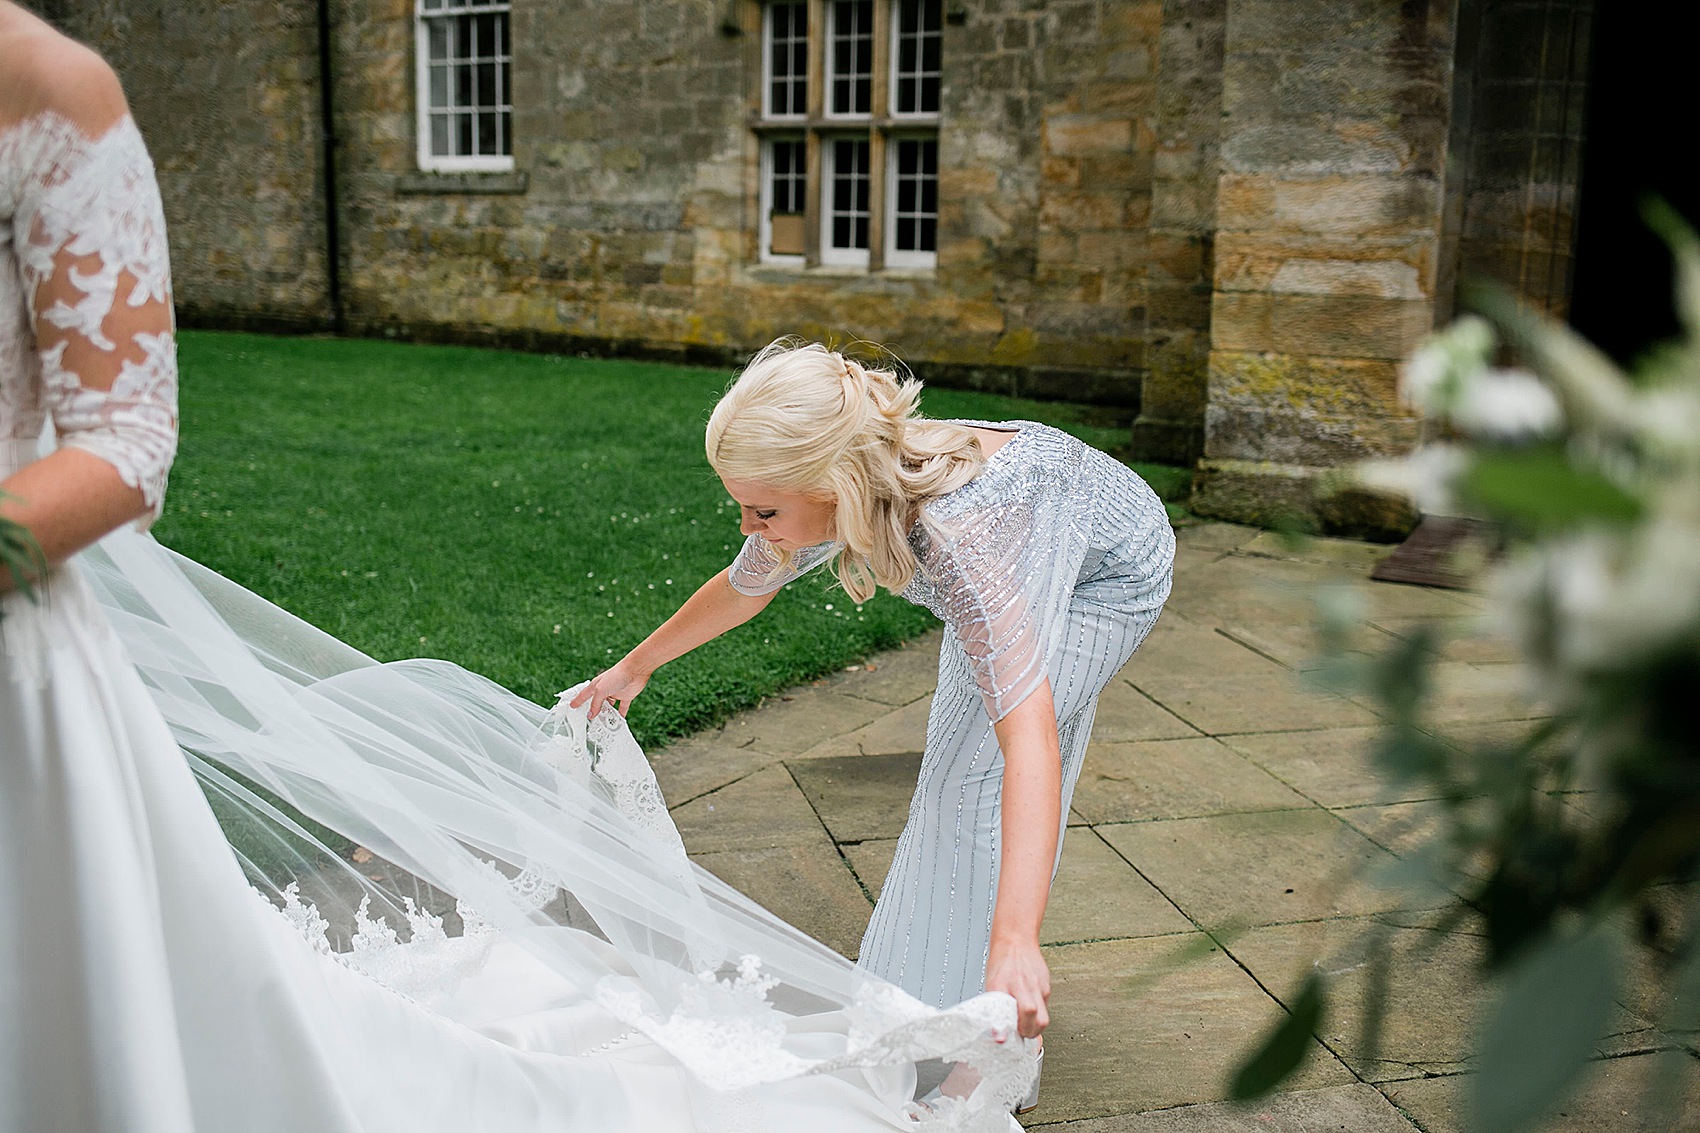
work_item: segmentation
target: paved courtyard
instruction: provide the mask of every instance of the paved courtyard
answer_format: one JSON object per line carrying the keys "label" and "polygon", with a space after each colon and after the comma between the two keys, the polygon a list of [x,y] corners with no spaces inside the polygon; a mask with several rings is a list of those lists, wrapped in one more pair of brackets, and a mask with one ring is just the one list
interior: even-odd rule
{"label": "paved courtyard", "polygon": [[[1401,899],[1362,880],[1379,865],[1394,863],[1432,817],[1432,802],[1394,791],[1376,776],[1365,751],[1379,719],[1371,706],[1308,688],[1315,592],[1329,584],[1355,584],[1369,618],[1362,645],[1374,647],[1430,618],[1450,619],[1459,631],[1437,665],[1436,730],[1472,739],[1510,729],[1539,711],[1522,697],[1515,671],[1497,645],[1469,632],[1485,603],[1478,594],[1367,582],[1368,571],[1389,548],[1321,539],[1297,551],[1259,530],[1213,523],[1182,530],[1174,593],[1156,630],[1103,696],[1043,934],[1054,979],[1043,1094],[1028,1126],[1066,1125],[1070,1132],[1449,1133],[1462,1127],[1457,1110],[1478,986],[1471,972],[1476,938],[1432,931],[1425,917],[1393,912]],[[937,631],[862,665],[788,693],[652,756],[686,846],[695,860],[842,953],[853,958],[904,819],[920,760],[938,645]],[[1548,1128],[1565,1133],[1648,1128],[1639,1092],[1660,1050],[1675,1045],[1649,1022],[1639,997],[1628,993],[1586,1088]],[[1225,1104],[1228,1077],[1241,1054],[1271,1025],[1313,961],[1328,974],[1333,1009],[1299,1076],[1278,1096],[1248,1109]],[[1393,947],[1409,958],[1397,966],[1380,1050],[1365,1051],[1359,1031],[1366,949]],[[1700,1129],[1700,1088],[1694,1088],[1674,1128]]]}

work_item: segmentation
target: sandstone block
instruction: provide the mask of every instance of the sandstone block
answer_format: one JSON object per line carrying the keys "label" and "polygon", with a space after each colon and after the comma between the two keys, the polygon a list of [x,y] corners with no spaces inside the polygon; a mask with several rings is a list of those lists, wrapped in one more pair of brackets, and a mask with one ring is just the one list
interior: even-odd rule
{"label": "sandstone block", "polygon": [[1054,155],[1075,157],[1106,153],[1127,152],[1131,148],[1133,136],[1132,122],[1127,119],[1090,117],[1079,115],[1056,115],[1048,118],[1043,129],[1047,151]]}
{"label": "sandstone block", "polygon": [[1111,192],[1070,192],[1066,193],[1047,194],[1040,204],[1039,222],[1042,227],[1081,230],[1119,227],[1124,219],[1127,206],[1126,194]]}
{"label": "sandstone block", "polygon": [[1370,237],[1297,235],[1279,233],[1232,231],[1219,234],[1215,247],[1216,287],[1225,291],[1281,291],[1300,294],[1357,295],[1381,298],[1422,299],[1432,292],[1439,242],[1437,236],[1374,238]]}
{"label": "sandstone block", "polygon": [[1353,358],[1402,359],[1434,328],[1433,306],[1426,301],[1348,296],[1327,296],[1275,294],[1271,298],[1272,349],[1287,354]]}
{"label": "sandstone block", "polygon": [[1210,327],[1212,346],[1219,351],[1246,352],[1266,351],[1273,348],[1272,296],[1258,292],[1234,292],[1216,291],[1212,301]]}

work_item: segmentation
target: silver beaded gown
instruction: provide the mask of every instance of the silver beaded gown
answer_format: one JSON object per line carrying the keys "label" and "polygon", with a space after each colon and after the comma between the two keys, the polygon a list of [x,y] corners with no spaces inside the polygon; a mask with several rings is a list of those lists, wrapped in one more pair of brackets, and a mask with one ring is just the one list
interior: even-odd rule
{"label": "silver beaded gown", "polygon": [[[993,727],[1048,677],[1055,701],[1063,767],[1058,853],[1101,692],[1153,627],[1170,590],[1175,542],[1163,506],[1149,486],[1132,470],[1060,430],[1035,422],[961,422],[1015,433],[965,486],[926,504],[909,537],[921,567],[903,597],[930,609],[947,624],[918,783],[894,860],[861,946],[858,964],[934,1006],[954,1005],[982,992],[999,871],[1003,758]],[[767,594],[833,557],[841,548],[830,543],[796,552],[788,563],[758,534],[747,539],[728,576],[735,589],[750,595]]]}

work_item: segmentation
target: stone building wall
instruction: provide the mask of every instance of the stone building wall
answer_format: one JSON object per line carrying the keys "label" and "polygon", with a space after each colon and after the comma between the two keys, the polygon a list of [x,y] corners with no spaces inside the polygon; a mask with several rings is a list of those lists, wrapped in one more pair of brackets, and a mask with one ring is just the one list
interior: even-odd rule
{"label": "stone building wall", "polygon": [[728,5],[718,0],[652,0],[640,5],[568,0],[514,7],[515,177],[431,177],[415,173],[410,0],[342,0],[337,6],[335,64],[345,223],[348,321],[351,329],[426,337],[438,335],[723,359],[744,355],[782,333],[886,343],[928,375],[1005,390],[1131,405],[1137,401],[1145,335],[1144,283],[1153,170],[1156,52],[1162,5],[1149,2],[990,0],[968,6],[963,23],[946,27],[947,78],[940,122],[940,235],[935,271],[798,270],[761,264],[754,245],[759,145],[749,126],[761,7],[751,1],[731,7],[741,35],[726,35]]}
{"label": "stone building wall", "polygon": [[330,318],[316,22],[314,5],[251,0],[45,0],[34,7],[105,56],[119,74],[156,166],[167,218],[179,317],[285,328],[324,327]]}
{"label": "stone building wall", "polygon": [[1222,103],[1226,0],[1164,0],[1160,37],[1152,211],[1147,261],[1146,373],[1142,385],[1141,411],[1133,426],[1133,446],[1144,458],[1191,466],[1202,454],[1207,393]]}
{"label": "stone building wall", "polygon": [[[1410,448],[1418,423],[1397,401],[1397,364],[1434,325],[1443,300],[1436,285],[1442,235],[1455,11],[1448,0],[1228,0],[1223,79],[1223,131],[1217,208],[1205,450],[1198,486],[1199,502],[1213,514],[1256,522],[1274,522],[1283,512],[1315,510],[1309,492],[1315,471]],[[1386,519],[1370,516],[1363,526],[1381,528]]]}

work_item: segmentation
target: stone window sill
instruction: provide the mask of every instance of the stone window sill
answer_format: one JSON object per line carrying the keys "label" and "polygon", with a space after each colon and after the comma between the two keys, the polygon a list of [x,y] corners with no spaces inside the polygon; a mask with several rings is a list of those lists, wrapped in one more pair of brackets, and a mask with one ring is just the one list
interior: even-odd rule
{"label": "stone window sill", "polygon": [[932,280],[937,272],[934,267],[890,266],[876,270],[854,265],[819,265],[811,266],[763,261],[749,265],[747,270],[757,277],[776,282],[789,279],[862,280]]}
{"label": "stone window sill", "polygon": [[527,192],[529,180],[527,171],[509,171],[493,172],[472,171],[468,172],[420,173],[397,175],[395,182],[395,192],[398,196],[413,195],[495,194],[517,195]]}

